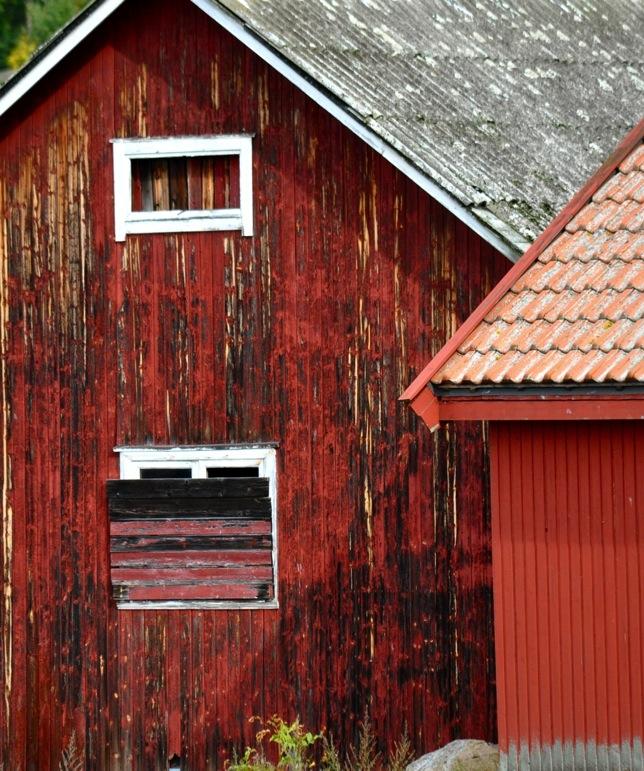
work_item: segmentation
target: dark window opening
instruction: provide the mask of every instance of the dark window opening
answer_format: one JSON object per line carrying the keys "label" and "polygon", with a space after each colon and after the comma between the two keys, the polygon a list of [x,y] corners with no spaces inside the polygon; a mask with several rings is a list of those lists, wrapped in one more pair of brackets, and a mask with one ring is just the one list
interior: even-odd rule
{"label": "dark window opening", "polygon": [[140,479],[187,479],[192,478],[192,470],[189,468],[142,468],[140,471]]}
{"label": "dark window opening", "polygon": [[211,467],[207,469],[207,474],[209,478],[221,478],[226,477],[231,478],[252,477],[259,478],[259,469],[256,465],[252,467]]}
{"label": "dark window opening", "polygon": [[225,156],[185,157],[142,159],[132,159],[132,211],[171,211],[206,210],[240,208],[239,189],[239,155]]}

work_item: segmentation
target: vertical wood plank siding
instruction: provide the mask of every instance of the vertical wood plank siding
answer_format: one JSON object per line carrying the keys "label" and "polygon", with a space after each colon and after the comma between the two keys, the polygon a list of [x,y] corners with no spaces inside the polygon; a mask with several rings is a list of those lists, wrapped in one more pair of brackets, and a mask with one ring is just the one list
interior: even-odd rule
{"label": "vertical wood plank siding", "polygon": [[[495,719],[490,550],[485,441],[478,426],[465,424],[431,438],[396,399],[418,368],[440,347],[509,266],[502,257],[188,2],[127,3],[3,123],[0,139],[0,243],[3,470],[3,572],[7,585],[0,613],[2,761],[9,768],[57,769],[61,750],[75,729],[89,768],[161,769],[169,753],[182,752],[190,769],[214,767],[252,736],[251,715],[299,717],[311,728],[327,728],[344,748],[351,742],[368,707],[383,750],[408,727],[418,752],[462,736],[495,738]],[[119,476],[114,445],[236,442],[279,441],[279,611],[117,611],[110,597],[106,479]],[[130,237],[124,246],[114,244],[110,138],[115,137],[254,132],[255,238],[233,233]]]}
{"label": "vertical wood plank siding", "polygon": [[642,589],[644,486],[640,465],[644,456],[644,427],[636,421],[604,423],[492,423],[490,440],[499,729],[503,767],[511,769],[634,769],[643,767],[642,745],[644,706],[643,630],[644,596]]}

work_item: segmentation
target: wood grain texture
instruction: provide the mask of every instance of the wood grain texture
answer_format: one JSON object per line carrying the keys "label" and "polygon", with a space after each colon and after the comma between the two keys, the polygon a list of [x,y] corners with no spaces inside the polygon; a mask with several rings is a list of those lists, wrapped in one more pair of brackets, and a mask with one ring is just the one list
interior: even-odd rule
{"label": "wood grain texture", "polygon": [[267,498],[269,494],[269,481],[265,478],[245,478],[216,477],[205,479],[164,479],[108,480],[106,486],[108,496],[113,506],[119,501],[132,499],[157,500],[215,499],[220,498]]}
{"label": "wood grain texture", "polygon": [[256,535],[270,535],[272,531],[270,520],[250,520],[236,517],[236,518],[190,520],[183,518],[177,519],[151,520],[138,520],[110,521],[110,536],[144,536],[148,535],[159,536],[165,535],[174,536],[224,536],[233,534]]}
{"label": "wood grain texture", "polygon": [[269,549],[254,550],[250,549],[215,551],[211,550],[203,551],[193,551],[185,550],[165,552],[160,550],[148,551],[138,551],[114,552],[111,556],[111,563],[113,567],[146,567],[153,564],[180,567],[192,567],[217,565],[221,566],[234,565],[266,565],[271,564],[271,553]]}
{"label": "wood grain texture", "polygon": [[[250,715],[299,717],[312,729],[327,728],[342,749],[352,743],[367,707],[382,750],[408,727],[416,752],[426,751],[459,736],[495,738],[495,709],[486,441],[479,425],[463,424],[432,438],[396,398],[509,266],[507,262],[382,159],[187,2],[128,2],[6,120],[0,129],[0,322],[4,496],[2,569],[13,591],[0,608],[1,761],[7,767],[54,769],[74,728],[89,769],[158,769],[176,751],[192,769],[219,767],[230,749],[251,742]],[[278,442],[279,610],[118,611],[110,596],[110,533],[106,481],[119,475],[114,446]],[[111,137],[254,133],[255,237],[226,233],[134,237],[114,244]],[[209,552],[155,552],[157,563],[173,569],[222,566]],[[267,565],[265,551],[230,550],[225,563]],[[118,568],[146,567],[149,552],[119,552]]]}
{"label": "wood grain texture", "polygon": [[[200,601],[260,602],[274,600],[273,533],[268,479],[262,478],[246,482],[237,478],[179,479],[111,480],[107,481],[108,510],[110,521],[110,555],[112,595],[119,607],[127,608],[127,602],[153,602],[184,601],[196,607]],[[137,566],[120,570],[120,554],[136,554]],[[195,553],[207,556],[208,567],[193,564]],[[175,560],[171,568],[164,562],[172,552],[187,556]],[[265,551],[260,568],[253,565],[258,552]],[[247,527],[247,519],[251,515],[253,527]],[[226,556],[230,551],[236,558],[229,561]]]}
{"label": "wood grain texture", "polygon": [[218,498],[208,499],[204,498],[150,499],[145,500],[138,498],[133,499],[119,498],[110,502],[110,517],[112,521],[152,519],[161,520],[170,519],[212,519],[216,517],[227,520],[232,519],[271,519],[271,501],[267,498]]}

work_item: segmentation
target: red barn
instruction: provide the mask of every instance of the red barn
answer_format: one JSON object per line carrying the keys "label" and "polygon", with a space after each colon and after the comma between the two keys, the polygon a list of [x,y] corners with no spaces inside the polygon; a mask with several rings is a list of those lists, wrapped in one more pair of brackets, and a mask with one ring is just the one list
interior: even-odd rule
{"label": "red barn", "polygon": [[[561,16],[556,2],[536,17],[507,8],[497,30],[459,7],[448,25],[434,0],[417,3],[404,17],[385,5],[333,4],[211,2],[207,0],[97,0],[0,91],[0,396],[3,603],[0,608],[0,766],[45,770],[56,767],[73,731],[88,768],[164,768],[174,755],[189,769],[217,767],[231,750],[252,739],[251,715],[299,717],[312,729],[327,728],[345,749],[367,708],[383,751],[408,727],[418,753],[459,737],[496,737],[486,437],[477,423],[463,424],[436,439],[417,435],[414,416],[396,402],[403,386],[499,280],[534,231],[569,194],[581,162],[563,185],[535,171],[551,153],[539,138],[557,126],[557,154],[579,156],[576,101],[591,105],[597,153],[629,119],[615,107],[639,85],[626,50],[635,50],[636,12],[626,8],[612,14],[610,35],[600,13]],[[615,56],[605,102],[591,99],[568,74],[579,48],[564,56],[560,47],[591,30]],[[541,113],[530,107],[555,80],[568,96]],[[565,31],[545,54],[531,36],[555,26]],[[449,40],[458,62],[430,55]],[[518,124],[525,128],[525,145],[508,154]],[[506,124],[493,117],[510,103],[518,114]],[[525,74],[505,61],[522,51]],[[469,39],[487,54],[470,56]]]}
{"label": "red barn", "polygon": [[644,676],[642,567],[644,560],[644,246],[644,124],[643,120],[440,352],[404,396],[432,429],[441,421],[489,419],[492,532],[499,736],[504,769],[552,768],[635,769],[643,768]]}

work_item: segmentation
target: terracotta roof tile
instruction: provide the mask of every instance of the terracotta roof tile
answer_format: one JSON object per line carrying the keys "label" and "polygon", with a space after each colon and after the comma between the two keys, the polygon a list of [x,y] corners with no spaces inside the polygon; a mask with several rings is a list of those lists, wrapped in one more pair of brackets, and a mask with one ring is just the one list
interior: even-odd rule
{"label": "terracotta roof tile", "polygon": [[640,144],[570,222],[566,228],[515,283],[432,379],[433,383],[564,383],[644,381],[644,145]]}
{"label": "terracotta roof tile", "polygon": [[493,361],[499,358],[499,354],[493,352],[489,355],[485,355],[474,352],[469,352],[462,355],[458,354],[454,355],[441,371],[442,378],[437,382],[447,381],[458,384],[464,381],[475,382],[472,377],[476,370],[487,372]]}
{"label": "terracotta roof tile", "polygon": [[644,381],[644,356],[640,362],[634,364],[631,371],[631,375],[630,379],[635,381],[640,382]]}
{"label": "terracotta roof tile", "polygon": [[640,144],[638,148],[631,153],[619,166],[619,172],[626,173],[638,168],[644,171],[644,144]]}
{"label": "terracotta roof tile", "polygon": [[567,231],[573,233],[579,230],[584,230],[590,233],[594,233],[603,228],[607,222],[618,216],[621,205],[611,199],[601,204],[591,203],[582,209],[579,213],[566,227]]}
{"label": "terracotta roof tile", "polygon": [[617,211],[611,216],[608,211],[608,203],[605,203],[600,206],[607,208],[603,222],[596,227],[596,229],[602,228],[611,232],[617,232],[623,230],[627,230],[631,232],[639,232],[644,224],[644,208],[640,203],[631,200],[627,200],[618,205]]}
{"label": "terracotta roof tile", "polygon": [[631,260],[638,257],[644,257],[644,232],[632,233],[626,230],[616,233],[605,231],[593,234],[581,229],[573,234],[565,233],[540,255],[538,262],[544,263],[554,259],[564,263],[574,260],[586,262],[597,259],[607,261],[619,256],[622,260]]}
{"label": "terracotta roof tile", "polygon": [[642,203],[644,199],[644,172],[638,169],[630,172],[626,175],[621,174],[617,174],[610,178],[598,192],[593,197],[593,202],[602,202],[607,199],[611,199],[619,203],[629,200],[637,201],[638,203]]}

